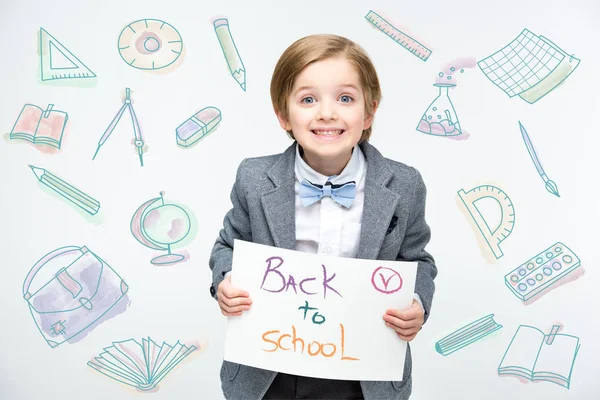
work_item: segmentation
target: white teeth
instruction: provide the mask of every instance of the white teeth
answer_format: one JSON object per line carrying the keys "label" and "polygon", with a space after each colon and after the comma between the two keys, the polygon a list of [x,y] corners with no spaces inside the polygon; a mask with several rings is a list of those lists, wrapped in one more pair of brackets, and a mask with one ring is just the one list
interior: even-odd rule
{"label": "white teeth", "polygon": [[313,132],[318,135],[328,136],[332,136],[341,134],[341,133],[345,131],[341,130],[330,130],[326,131],[314,130]]}

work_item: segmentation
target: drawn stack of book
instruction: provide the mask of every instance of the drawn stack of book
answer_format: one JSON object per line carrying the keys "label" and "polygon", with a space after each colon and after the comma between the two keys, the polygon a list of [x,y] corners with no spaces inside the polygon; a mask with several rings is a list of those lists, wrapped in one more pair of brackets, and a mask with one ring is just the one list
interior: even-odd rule
{"label": "drawn stack of book", "polygon": [[450,334],[438,341],[435,346],[437,352],[445,356],[453,353],[472,343],[481,339],[502,327],[503,326],[493,321],[494,314],[490,314],[475,321],[474,321]]}

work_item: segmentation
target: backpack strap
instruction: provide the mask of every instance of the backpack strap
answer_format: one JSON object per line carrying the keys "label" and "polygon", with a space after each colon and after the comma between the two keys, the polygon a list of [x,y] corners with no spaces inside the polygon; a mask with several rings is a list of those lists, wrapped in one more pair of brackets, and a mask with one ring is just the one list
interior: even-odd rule
{"label": "backpack strap", "polygon": [[[35,265],[31,269],[25,279],[23,286],[23,296],[25,300],[29,300],[31,296],[29,292],[29,288],[34,278],[39,271],[47,262],[56,257],[70,253],[78,252],[79,253],[84,254],[89,251],[85,246],[81,247],[75,246],[66,246],[55,250],[47,254],[37,261]],[[59,273],[65,269],[61,269],[58,273]]]}

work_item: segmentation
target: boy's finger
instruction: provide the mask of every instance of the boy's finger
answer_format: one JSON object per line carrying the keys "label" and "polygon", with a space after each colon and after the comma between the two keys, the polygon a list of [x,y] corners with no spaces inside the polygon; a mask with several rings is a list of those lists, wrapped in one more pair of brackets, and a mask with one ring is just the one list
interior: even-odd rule
{"label": "boy's finger", "polygon": [[230,307],[233,307],[241,305],[249,305],[253,302],[250,298],[246,297],[236,297],[234,298],[223,298],[222,301],[224,304]]}
{"label": "boy's finger", "polygon": [[228,313],[240,313],[249,309],[251,307],[248,305],[241,305],[232,307],[223,303],[221,304],[220,305],[221,309]]}
{"label": "boy's finger", "polygon": [[409,336],[415,334],[419,332],[419,327],[401,328],[396,327],[390,324],[385,323],[387,324],[385,325],[395,330],[396,333],[403,336]]}
{"label": "boy's finger", "polygon": [[403,340],[409,342],[413,340],[415,338],[417,334],[415,333],[411,335],[406,336],[399,333],[396,334]]}
{"label": "boy's finger", "polygon": [[420,323],[418,319],[405,320],[391,316],[388,314],[384,314],[383,318],[385,322],[397,327],[400,328],[404,329],[416,326]]}
{"label": "boy's finger", "polygon": [[413,307],[404,310],[392,309],[390,309],[386,310],[386,314],[397,318],[403,320],[407,321],[408,320],[412,320],[418,318],[418,317],[423,314],[417,309]]}
{"label": "boy's finger", "polygon": [[242,312],[232,313],[230,313],[226,311],[222,308],[221,307],[221,311],[224,316],[241,316],[242,314]]}
{"label": "boy's finger", "polygon": [[224,296],[230,299],[238,297],[248,297],[249,293],[243,290],[234,288],[230,286],[228,287],[224,287],[222,292]]}

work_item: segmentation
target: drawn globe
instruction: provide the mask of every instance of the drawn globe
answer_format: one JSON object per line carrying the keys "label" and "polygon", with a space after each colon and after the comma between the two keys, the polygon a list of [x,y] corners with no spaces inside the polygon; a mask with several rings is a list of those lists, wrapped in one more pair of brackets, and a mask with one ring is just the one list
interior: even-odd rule
{"label": "drawn globe", "polygon": [[189,216],[181,207],[171,204],[166,204],[155,208],[148,211],[143,220],[142,225],[145,235],[152,241],[162,244],[173,244],[178,242],[185,238],[190,231],[191,223]]}
{"label": "drawn globe", "polygon": [[167,254],[160,255],[152,259],[151,263],[157,265],[169,265],[184,260],[185,255],[172,253],[171,245],[179,242],[185,238],[189,233],[191,228],[191,221],[187,212],[181,207],[174,204],[165,204],[163,196],[164,192],[161,192],[159,197],[148,200],[137,209],[132,218],[130,226],[133,235],[140,243],[149,248],[159,250],[166,250]]}

